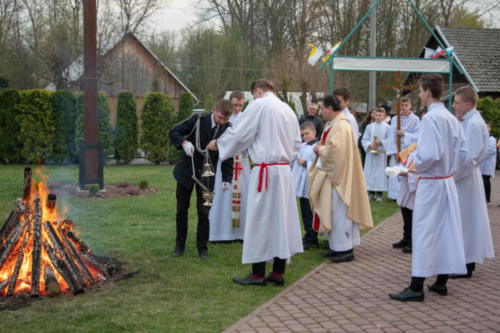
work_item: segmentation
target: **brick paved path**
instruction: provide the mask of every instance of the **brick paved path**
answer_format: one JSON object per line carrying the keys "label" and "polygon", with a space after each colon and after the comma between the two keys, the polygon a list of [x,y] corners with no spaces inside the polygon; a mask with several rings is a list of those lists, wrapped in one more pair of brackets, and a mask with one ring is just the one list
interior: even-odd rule
{"label": "brick paved path", "polygon": [[[397,213],[381,223],[362,238],[361,247],[355,248],[355,261],[348,263],[333,264],[328,261],[320,265],[295,283],[229,328],[226,332],[427,332],[500,332],[500,240],[500,173],[492,180],[492,202],[488,207],[494,246],[498,257],[487,261],[482,265],[477,265],[472,279],[448,280],[448,296],[443,297],[433,293],[425,292],[425,301],[404,303],[388,299],[388,292],[398,292],[408,286],[411,276],[411,256],[391,248],[391,244],[402,237],[402,221],[401,214]],[[435,281],[433,277],[426,280],[425,284]]]}

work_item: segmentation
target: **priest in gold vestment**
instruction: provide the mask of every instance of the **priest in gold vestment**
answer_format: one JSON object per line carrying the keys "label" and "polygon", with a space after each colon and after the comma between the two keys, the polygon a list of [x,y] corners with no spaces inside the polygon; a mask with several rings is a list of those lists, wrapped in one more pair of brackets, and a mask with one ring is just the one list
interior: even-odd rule
{"label": "priest in gold vestment", "polygon": [[316,145],[315,150],[317,156],[308,174],[309,196],[314,215],[313,228],[320,232],[328,232],[329,250],[324,256],[328,257],[333,262],[341,262],[352,261],[354,257],[353,246],[360,245],[359,229],[373,228],[373,224],[362,166],[356,141],[353,136],[351,126],[342,111],[337,97],[330,95],[324,98],[321,106],[323,119],[327,122],[322,137],[321,142]]}

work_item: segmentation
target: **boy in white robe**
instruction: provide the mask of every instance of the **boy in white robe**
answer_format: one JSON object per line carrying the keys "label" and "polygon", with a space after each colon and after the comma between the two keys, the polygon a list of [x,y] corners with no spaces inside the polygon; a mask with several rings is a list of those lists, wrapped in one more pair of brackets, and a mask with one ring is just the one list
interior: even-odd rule
{"label": "boy in white robe", "polygon": [[[269,281],[281,286],[285,284],[283,277],[287,260],[296,253],[303,253],[300,222],[293,187],[290,164],[300,149],[301,142],[299,125],[294,112],[288,105],[275,96],[273,82],[266,80],[257,80],[252,85],[251,91],[255,99],[248,106],[237,123],[218,139],[211,142],[206,148],[219,151],[220,158],[224,159],[246,149],[255,164],[251,172],[248,191],[248,197],[242,259],[243,264],[252,263],[252,273],[244,278],[233,278],[234,282],[241,285],[257,285],[264,286]],[[265,277],[265,262],[274,260],[273,272]]]}
{"label": "boy in white robe", "polygon": [[[222,181],[221,171],[221,160],[218,161],[214,189],[215,195],[209,215],[210,227],[209,242],[221,242],[242,241],[244,232],[248,182],[250,174],[250,167],[247,152],[242,152],[241,155],[235,155],[233,163],[233,179],[239,179],[240,193],[240,209],[239,226],[233,229],[232,222],[232,208],[233,192],[231,183]],[[233,112],[229,121],[233,126],[240,118],[245,101],[243,93],[239,91],[234,91],[229,95],[229,100],[233,107]]]}
{"label": "boy in white robe", "polygon": [[465,163],[458,169],[454,176],[458,194],[462,224],[465,255],[467,274],[450,276],[452,278],[470,278],[475,268],[475,263],[483,263],[483,259],[494,258],[494,253],[489,220],[484,193],[484,186],[479,168],[480,162],[484,159],[488,146],[488,140],[489,134],[485,122],[476,108],[478,96],[472,87],[464,86],[456,90],[453,105],[456,116],[463,128],[466,140],[467,156]]}
{"label": "boy in white robe", "polygon": [[295,194],[299,199],[303,224],[305,232],[305,236],[303,240],[303,244],[304,250],[318,247],[318,236],[317,232],[313,230],[312,223],[313,216],[309,200],[308,191],[307,172],[315,158],[315,154],[313,149],[318,141],[316,137],[316,131],[314,123],[307,121],[300,124],[301,135],[303,142],[299,153],[292,166],[292,176]]}
{"label": "boy in white robe", "polygon": [[385,143],[388,142],[391,134],[391,129],[389,125],[384,122],[385,110],[381,108],[377,108],[375,112],[375,122],[368,125],[363,135],[362,141],[362,145],[366,153],[364,169],[364,173],[367,190],[369,191],[369,199],[373,199],[376,192],[376,200],[380,202],[382,201],[382,192],[387,191],[387,177],[385,173],[385,168],[387,167],[387,163]]}
{"label": "boy in white robe", "polygon": [[453,175],[460,165],[464,163],[467,152],[463,131],[457,120],[445,107],[440,101],[440,97],[443,90],[443,77],[434,73],[421,76],[419,91],[419,97],[423,105],[429,109],[422,121],[414,160],[415,172],[420,176],[415,196],[412,230],[412,277],[410,286],[399,293],[389,293],[390,298],[400,301],[424,301],[423,285],[425,278],[437,274],[437,279],[435,283],[427,286],[429,290],[443,296],[447,295],[447,284],[448,274],[462,274],[466,273],[464,248],[458,197]]}
{"label": "boy in white robe", "polygon": [[[484,160],[480,164],[480,170],[483,180],[485,190],[486,202],[490,204],[491,188],[490,178],[494,177],[495,173],[497,157],[497,153],[496,138],[492,136],[489,136],[488,147]],[[491,126],[488,122],[487,125],[488,132],[492,131],[490,126]]]}
{"label": "boy in white robe", "polygon": [[398,154],[401,166],[402,165],[409,171],[405,173],[400,173],[399,178],[400,189],[398,192],[397,204],[401,207],[401,211],[403,219],[403,239],[405,245],[402,249],[403,253],[412,253],[412,231],[413,207],[415,198],[415,194],[418,178],[414,171],[414,153],[416,148],[416,144],[412,144],[403,150]]}
{"label": "boy in white robe", "polygon": [[[398,163],[397,158],[398,150],[397,143],[397,139],[399,136],[401,145],[400,150],[404,149],[412,144],[416,143],[418,138],[418,131],[420,127],[420,120],[411,110],[412,106],[410,98],[404,97],[401,102],[401,122],[400,120],[401,130],[397,129],[398,116],[397,115],[392,118],[390,123],[392,132],[390,139],[390,143],[386,148],[387,155],[390,156],[389,166],[393,166]],[[398,177],[390,177],[388,183],[388,198],[396,200],[398,197],[398,193],[400,185]],[[405,246],[401,244],[401,246],[395,246],[398,248]]]}
{"label": "boy in white robe", "polygon": [[343,113],[346,118],[351,126],[356,142],[359,137],[359,127],[357,122],[355,118],[349,110],[348,105],[350,101],[350,93],[345,87],[340,87],[333,90],[332,95],[336,96],[340,104]]}

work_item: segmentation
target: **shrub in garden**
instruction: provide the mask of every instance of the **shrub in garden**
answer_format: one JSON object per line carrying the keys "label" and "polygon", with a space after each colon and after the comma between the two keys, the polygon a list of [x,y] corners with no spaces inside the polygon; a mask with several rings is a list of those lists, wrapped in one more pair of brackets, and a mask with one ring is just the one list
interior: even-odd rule
{"label": "shrub in garden", "polygon": [[141,133],[141,146],[145,153],[146,158],[150,161],[156,164],[166,160],[169,142],[168,135],[171,124],[171,119],[173,116],[173,106],[169,99],[167,99],[163,93],[153,92],[145,95],[145,100],[141,115],[142,124]]}
{"label": "shrub in garden", "polygon": [[93,184],[88,186],[88,190],[89,196],[93,196],[97,195],[98,192],[100,188],[99,185],[95,184]]}
{"label": "shrub in garden", "polygon": [[193,99],[190,93],[186,92],[182,92],[179,97],[178,110],[176,121],[176,123],[180,122],[192,116],[194,106],[193,105]]}
{"label": "shrub in garden", "polygon": [[[106,94],[102,92],[98,92],[98,131],[99,141],[103,147],[105,157],[113,153],[112,128],[110,122],[110,108],[107,102],[107,98]],[[84,98],[83,91],[77,95],[77,116],[75,134],[75,149],[78,155],[80,143],[83,141],[84,135]]]}
{"label": "shrub in garden", "polygon": [[479,99],[477,109],[480,110],[485,121],[491,123],[491,130],[490,135],[491,135],[498,139],[500,138],[500,98],[492,99],[494,98],[489,97]]}
{"label": "shrub in garden", "polygon": [[21,158],[21,148],[18,135],[19,133],[19,126],[16,120],[17,106],[19,102],[19,95],[18,91],[10,89],[0,90],[0,131],[1,135],[0,144],[0,162],[18,162]]}
{"label": "shrub in garden", "polygon": [[21,152],[22,157],[33,163],[38,162],[42,162],[51,155],[53,147],[55,125],[53,116],[51,92],[43,90],[25,90],[19,92],[19,102],[17,106],[18,113],[16,119],[19,125],[19,139],[22,145]]}
{"label": "shrub in garden", "polygon": [[53,93],[52,98],[52,105],[55,128],[53,151],[51,157],[54,160],[60,162],[76,162],[77,158],[75,146],[75,139],[76,109],[76,98],[71,92],[59,90]]}
{"label": "shrub in garden", "polygon": [[136,110],[136,104],[134,96],[132,92],[124,92],[126,91],[118,93],[118,98],[117,113],[115,135],[115,158],[117,162],[122,161],[127,164],[133,159],[137,151],[138,145],[138,128]]}
{"label": "shrub in garden", "polygon": [[5,89],[9,87],[9,82],[7,78],[0,76],[0,89]]}
{"label": "shrub in garden", "polygon": [[148,188],[149,184],[147,180],[141,180],[139,183],[139,187],[140,189],[144,189]]}

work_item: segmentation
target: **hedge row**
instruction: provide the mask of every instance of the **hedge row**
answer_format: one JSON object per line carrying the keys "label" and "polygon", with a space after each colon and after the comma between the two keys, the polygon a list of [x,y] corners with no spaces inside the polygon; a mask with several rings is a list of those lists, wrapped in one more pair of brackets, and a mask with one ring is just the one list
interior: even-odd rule
{"label": "hedge row", "polygon": [[[19,91],[9,89],[0,91],[0,132],[2,136],[0,143],[0,163],[26,162],[30,163],[41,162],[71,163],[78,162],[79,144],[83,141],[84,111],[84,95],[80,92],[76,97],[70,92],[65,91],[25,90]],[[147,159],[154,163],[168,161],[175,164],[179,152],[168,143],[168,132],[175,123],[192,115],[193,103],[190,93],[182,93],[179,102],[179,114],[175,117],[173,103],[162,93],[145,94],[145,102],[142,112],[142,124],[141,147],[145,152]],[[103,146],[106,156],[114,154],[117,162],[128,163],[134,158],[138,148],[138,129],[135,100],[131,92],[123,92],[118,95],[117,124],[114,130],[109,122],[110,110],[105,93],[98,92],[98,123],[99,141]]]}

